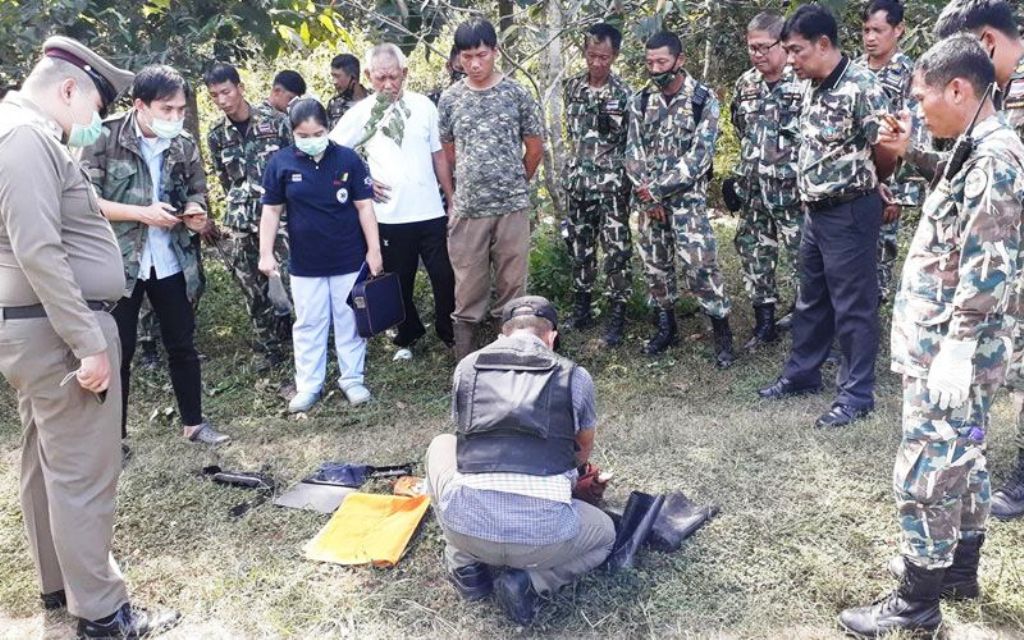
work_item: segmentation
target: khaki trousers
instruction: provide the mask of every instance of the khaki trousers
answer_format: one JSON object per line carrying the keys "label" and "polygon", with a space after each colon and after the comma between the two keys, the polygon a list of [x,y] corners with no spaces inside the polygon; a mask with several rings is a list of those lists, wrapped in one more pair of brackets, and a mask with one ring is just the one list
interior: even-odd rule
{"label": "khaki trousers", "polygon": [[474,218],[452,216],[448,229],[448,250],[455,277],[455,308],[452,317],[455,322],[478,323],[484,320],[490,298],[492,268],[495,275],[496,300],[491,310],[491,317],[499,318],[506,303],[525,294],[530,236],[530,227],[526,210],[504,215]]}
{"label": "khaki trousers", "polygon": [[450,570],[476,562],[496,567],[508,567],[526,570],[535,590],[542,594],[551,594],[602,564],[611,552],[615,539],[615,529],[610,517],[594,506],[578,500],[572,500],[580,516],[580,530],[576,537],[563,542],[546,545],[532,545],[500,543],[473,537],[450,530],[445,526],[439,509],[440,497],[456,471],[456,437],[451,434],[442,434],[434,438],[427,452],[426,467],[431,499],[446,541],[445,558]]}
{"label": "khaki trousers", "polygon": [[46,319],[0,320],[0,372],[17,392],[18,409],[24,429],[20,494],[26,530],[42,593],[66,590],[70,614],[92,620],[113,614],[128,598],[122,575],[111,553],[117,483],[121,468],[120,427],[121,414],[120,349],[117,327],[110,313],[95,313],[106,339],[111,370],[110,384],[105,401],[99,402],[98,396],[81,388],[75,379],[60,387],[64,375],[76,370],[80,364]]}

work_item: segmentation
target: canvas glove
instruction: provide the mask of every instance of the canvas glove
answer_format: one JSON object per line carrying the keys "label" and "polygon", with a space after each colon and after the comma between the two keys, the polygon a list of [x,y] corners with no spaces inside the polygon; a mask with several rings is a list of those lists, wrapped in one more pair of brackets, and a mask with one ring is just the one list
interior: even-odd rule
{"label": "canvas glove", "polygon": [[939,353],[934,359],[928,373],[926,384],[929,394],[929,401],[942,409],[955,408],[960,406],[967,400],[973,376],[973,357],[977,344],[977,340],[961,341],[946,338],[941,344]]}

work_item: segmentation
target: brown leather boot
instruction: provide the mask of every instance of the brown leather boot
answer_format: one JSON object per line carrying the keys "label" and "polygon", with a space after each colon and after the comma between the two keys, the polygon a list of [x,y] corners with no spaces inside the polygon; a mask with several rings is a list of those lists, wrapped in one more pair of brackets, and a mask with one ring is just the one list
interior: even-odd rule
{"label": "brown leather boot", "polygon": [[455,322],[453,326],[454,332],[454,351],[456,363],[460,362],[464,358],[476,349],[475,343],[476,323]]}

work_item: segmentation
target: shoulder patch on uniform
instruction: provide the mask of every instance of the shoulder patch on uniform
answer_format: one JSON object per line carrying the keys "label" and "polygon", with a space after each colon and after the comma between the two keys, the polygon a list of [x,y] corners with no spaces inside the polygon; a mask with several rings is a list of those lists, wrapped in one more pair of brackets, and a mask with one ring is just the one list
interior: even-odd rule
{"label": "shoulder patch on uniform", "polygon": [[969,199],[974,199],[980,197],[985,191],[988,186],[988,173],[983,169],[979,167],[975,167],[970,170],[965,179],[964,192],[965,197]]}

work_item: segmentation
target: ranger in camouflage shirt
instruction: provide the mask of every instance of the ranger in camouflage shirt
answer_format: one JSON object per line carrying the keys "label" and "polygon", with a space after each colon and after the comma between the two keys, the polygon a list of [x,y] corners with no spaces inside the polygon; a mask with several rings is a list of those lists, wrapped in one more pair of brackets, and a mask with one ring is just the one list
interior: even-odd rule
{"label": "ranger in camouflage shirt", "polygon": [[800,251],[801,279],[799,301],[792,325],[792,348],[781,377],[758,393],[769,400],[821,389],[821,368],[835,339],[844,360],[837,379],[837,396],[830,409],[816,421],[817,428],[840,428],[869,413],[874,407],[875,361],[879,346],[877,243],[882,214],[879,178],[887,178],[899,160],[894,151],[877,148],[880,124],[889,107],[882,89],[871,72],[851,62],[837,46],[838,26],[832,13],[821,4],[802,5],[787,21],[781,36],[791,65],[798,76],[811,81],[805,92],[800,118],[801,144],[798,154],[798,187],[807,211],[803,225]]}
{"label": "ranger in camouflage shirt", "polygon": [[[260,219],[263,175],[270,157],[279,150],[291,144],[292,137],[287,117],[266,105],[253,106],[244,99],[244,87],[237,81],[237,71],[229,65],[219,64],[211,68],[204,79],[212,99],[225,115],[207,133],[207,142],[213,167],[226,198],[223,219],[227,232],[217,246],[229,269],[242,290],[247,310],[255,328],[254,346],[265,355],[265,365],[274,365],[287,359],[284,346],[291,336],[291,317],[277,315],[268,295],[268,279],[258,270],[259,252],[258,228]],[[282,276],[287,262],[287,237],[280,233],[277,243],[277,258],[282,267]]]}
{"label": "ranger in camouflage shirt", "polygon": [[697,81],[682,68],[682,44],[676,35],[661,31],[646,42],[646,61],[651,83],[632,98],[629,110],[629,128],[626,152],[626,169],[641,209],[640,244],[650,295],[659,312],[657,333],[646,343],[643,352],[651,355],[662,352],[677,340],[674,306],[677,294],[675,259],[677,251],[684,267],[687,284],[712,322],[715,338],[716,363],[721,367],[730,366],[733,360],[732,335],[728,320],[730,304],[717,258],[717,244],[706,210],[706,195],[718,131],[719,103],[711,89]]}
{"label": "ranger in camouflage shirt", "polygon": [[543,156],[543,127],[539,105],[523,87],[494,68],[497,57],[497,35],[490,22],[473,17],[457,27],[454,41],[467,76],[444,91],[438,104],[440,141],[450,164],[455,166],[455,191],[449,215],[448,240],[449,255],[455,275],[454,339],[456,360],[475,350],[477,327],[488,314],[493,271],[495,298],[490,314],[496,328],[505,304],[525,292],[530,236],[528,212],[530,205],[528,181],[532,178]]}
{"label": "ranger in camouflage shirt", "polygon": [[168,358],[168,369],[186,439],[214,446],[230,439],[212,428],[202,414],[201,367],[194,343],[195,319],[192,304],[203,282],[198,231],[206,227],[207,185],[197,142],[183,128],[186,106],[186,84],[184,78],[170,66],[152,65],[139,72],[132,87],[133,109],[104,121],[104,136],[82,152],[82,165],[87,171],[99,197],[101,210],[111,223],[121,249],[126,283],[124,295],[113,312],[124,352],[121,365],[122,437],[126,436],[132,358],[135,349],[140,307],[144,296],[152,303]]}
{"label": "ranger in camouflage shirt", "polygon": [[618,55],[621,38],[619,31],[608,24],[599,24],[588,29],[584,53],[588,71],[566,82],[564,90],[564,104],[567,134],[570,150],[563,178],[568,212],[563,226],[573,261],[573,283],[576,302],[573,313],[562,325],[568,328],[585,328],[593,322],[591,311],[592,290],[597,276],[597,245],[599,236],[605,254],[604,267],[608,296],[611,302],[604,341],[609,347],[621,344],[624,329],[626,302],[632,293],[630,266],[632,253],[628,203],[630,188],[623,170],[623,155],[627,134],[627,113],[631,90],[620,77],[611,72],[611,66]]}
{"label": "ranger in camouflage shirt", "polygon": [[[981,117],[973,133],[975,147],[960,171],[950,178],[943,178],[925,201],[921,219],[908,253],[892,321],[892,369],[903,376],[902,440],[896,458],[893,481],[902,538],[900,559],[890,564],[902,578],[900,586],[887,598],[871,606],[846,610],[839,616],[844,627],[859,637],[872,637],[884,630],[935,630],[941,623],[940,597],[971,598],[978,597],[978,569],[989,509],[989,478],[985,457],[985,438],[992,401],[1005,376],[1012,348],[1007,303],[1019,269],[1021,215],[1024,211],[1024,146],[984,95],[994,73],[990,60],[975,38],[963,34],[940,42],[923,56],[914,80],[914,93],[921,98],[928,124],[936,137],[951,138],[964,133],[976,113]],[[946,91],[955,81],[965,99],[961,105],[945,98]]]}
{"label": "ranger in camouflage shirt", "polygon": [[[864,7],[861,15],[863,24],[862,37],[866,53],[854,61],[876,75],[889,101],[890,112],[895,114],[905,110],[916,113],[918,106],[909,93],[913,70],[913,60],[899,49],[899,41],[904,33],[904,12],[902,4],[897,0],[873,0]],[[886,205],[884,222],[881,228],[878,249],[878,273],[880,293],[884,300],[890,299],[894,265],[899,251],[898,243],[899,217],[903,208],[921,206],[926,182],[909,163],[904,163],[886,183],[892,195],[892,203]],[[916,130],[923,131],[923,127],[915,126]]]}
{"label": "ranger in camouflage shirt", "polygon": [[740,143],[740,161],[735,169],[735,191],[743,205],[734,243],[742,263],[745,287],[753,305],[756,322],[752,336],[744,348],[751,349],[776,339],[775,311],[779,296],[776,275],[782,246],[787,254],[788,263],[783,275],[784,283],[795,290],[799,282],[797,270],[801,223],[803,214],[796,182],[796,159],[800,142],[799,119],[805,85],[786,64],[786,54],[778,42],[785,19],[775,12],[765,12],[752,19],[747,30],[747,49],[753,67],[743,74],[736,83],[730,111],[732,124]]}
{"label": "ranger in camouflage shirt", "polygon": [[[1024,38],[1020,37],[1019,25],[1014,15],[1014,7],[1003,0],[952,0],[943,10],[936,22],[933,35],[940,39],[947,38],[959,32],[970,32],[981,40],[995,67],[995,106],[1004,112],[1008,125],[1024,139]],[[1016,463],[1006,484],[992,494],[992,516],[1006,520],[1024,517],[1024,275],[1015,281],[1007,313],[1014,318],[1013,339],[1013,356],[1006,378],[1006,385],[1012,394],[1016,420],[1018,453]],[[915,144],[906,157],[925,170],[937,168],[941,170],[948,155]],[[1019,260],[1024,265],[1024,256],[1019,256]]]}
{"label": "ranger in camouflage shirt", "polygon": [[339,54],[332,59],[330,72],[336,93],[329,101],[326,106],[330,130],[333,130],[342,117],[354,104],[367,97],[368,91],[360,82],[360,63],[358,58],[351,54]]}

